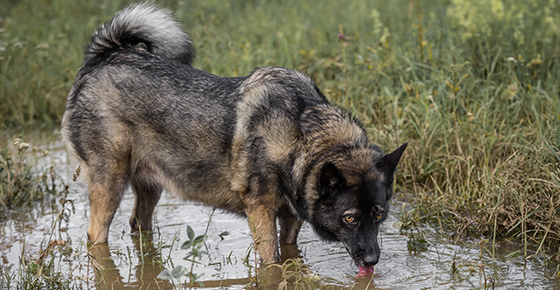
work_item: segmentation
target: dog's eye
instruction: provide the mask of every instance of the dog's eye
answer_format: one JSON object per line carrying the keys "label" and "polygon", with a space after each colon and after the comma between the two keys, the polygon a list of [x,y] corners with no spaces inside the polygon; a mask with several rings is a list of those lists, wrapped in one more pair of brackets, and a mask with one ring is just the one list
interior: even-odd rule
{"label": "dog's eye", "polygon": [[376,216],[376,220],[380,220],[383,216],[383,213],[378,213]]}
{"label": "dog's eye", "polygon": [[350,224],[355,224],[356,222],[356,218],[354,216],[350,215],[346,215],[345,217],[344,215],[344,221]]}

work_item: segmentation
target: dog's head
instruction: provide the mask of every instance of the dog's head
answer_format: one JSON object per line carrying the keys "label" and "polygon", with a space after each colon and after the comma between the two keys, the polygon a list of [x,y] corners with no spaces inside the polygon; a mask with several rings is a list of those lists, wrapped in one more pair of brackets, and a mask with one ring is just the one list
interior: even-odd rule
{"label": "dog's head", "polygon": [[314,209],[312,218],[315,231],[325,240],[340,241],[345,247],[360,270],[368,269],[373,270],[373,266],[379,261],[380,249],[377,238],[379,226],[387,218],[389,207],[389,201],[393,193],[392,185],[397,165],[407,144],[406,143],[388,155],[382,155],[375,147],[347,148],[323,164],[317,174],[316,189],[318,193],[318,201]]}

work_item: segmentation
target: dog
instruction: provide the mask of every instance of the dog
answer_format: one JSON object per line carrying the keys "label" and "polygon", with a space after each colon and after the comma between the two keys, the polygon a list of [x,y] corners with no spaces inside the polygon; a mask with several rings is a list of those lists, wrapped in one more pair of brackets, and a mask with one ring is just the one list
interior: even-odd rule
{"label": "dog", "polygon": [[[124,191],[131,186],[136,198],[130,221],[132,231],[151,230],[153,211],[164,188],[189,201],[200,202],[247,218],[261,259],[265,263],[280,262],[279,243],[295,244],[303,222],[308,221],[321,240],[342,242],[360,271],[371,272],[378,261],[380,250],[377,239],[379,225],[387,218],[395,171],[407,143],[387,155],[379,147],[370,143],[362,124],[348,113],[329,103],[310,77],[300,72],[280,67],[261,67],[243,77],[221,77],[191,67],[196,54],[192,42],[168,9],[160,9],[154,4],[142,3],[130,6],[119,12],[93,34],[85,52],[85,58],[69,93],[60,132],[70,154],[79,161],[88,186],[90,206],[90,222],[87,231],[89,240],[96,243],[107,243],[109,227]],[[280,227],[278,238],[277,219]]]}

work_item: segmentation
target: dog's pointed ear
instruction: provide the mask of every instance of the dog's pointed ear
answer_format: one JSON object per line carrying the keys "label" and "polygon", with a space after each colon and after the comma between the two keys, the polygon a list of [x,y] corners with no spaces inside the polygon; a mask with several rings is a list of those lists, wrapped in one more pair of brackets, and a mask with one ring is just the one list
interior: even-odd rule
{"label": "dog's pointed ear", "polygon": [[382,157],[376,164],[377,169],[384,174],[386,182],[388,186],[392,184],[393,180],[393,174],[395,173],[397,165],[402,155],[408,144],[409,143],[405,143],[394,151]]}
{"label": "dog's pointed ear", "polygon": [[331,198],[334,193],[342,188],[346,185],[346,180],[338,168],[331,162],[327,162],[322,166],[318,182],[318,186],[320,197],[321,202],[326,205],[332,204]]}
{"label": "dog's pointed ear", "polygon": [[321,168],[320,183],[322,188],[328,188],[336,190],[341,188],[345,186],[346,180],[338,168],[331,162],[327,162],[327,163],[323,165],[322,170]]}

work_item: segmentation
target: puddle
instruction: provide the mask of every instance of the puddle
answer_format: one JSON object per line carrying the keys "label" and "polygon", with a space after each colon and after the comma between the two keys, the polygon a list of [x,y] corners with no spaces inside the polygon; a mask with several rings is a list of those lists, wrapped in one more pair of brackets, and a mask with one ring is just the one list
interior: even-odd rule
{"label": "puddle", "polygon": [[[68,198],[73,201],[74,210],[69,219],[60,224],[61,231],[56,230],[52,238],[63,239],[72,250],[72,254],[61,255],[57,261],[60,270],[71,272],[76,288],[92,288],[98,283],[97,289],[170,289],[174,286],[167,281],[155,279],[162,269],[180,265],[190,269],[192,263],[183,259],[188,252],[179,248],[187,239],[186,226],[190,225],[197,235],[207,232],[206,250],[209,254],[194,265],[193,272],[203,276],[199,279],[207,287],[217,288],[240,289],[251,283],[255,265],[253,252],[249,252],[252,241],[247,221],[224,212],[192,203],[186,203],[168,193],[164,193],[155,211],[153,241],[146,243],[146,238],[131,234],[128,221],[133,205],[133,193],[127,191],[115,216],[110,230],[109,249],[93,250],[89,253],[98,258],[89,260],[85,245],[89,211],[86,190],[73,184]],[[363,289],[369,284],[371,289],[477,289],[492,288],[492,284],[498,289],[560,289],[560,280],[553,278],[558,271],[558,263],[550,260],[546,255],[536,255],[525,258],[522,245],[509,242],[500,242],[493,259],[490,245],[481,246],[478,241],[466,241],[455,243],[435,231],[428,226],[424,229],[426,242],[420,251],[408,251],[409,237],[399,231],[398,216],[403,204],[398,202],[393,203],[390,215],[380,230],[382,254],[373,279],[355,279],[358,270],[340,243],[327,243],[319,240],[308,224],[304,224],[299,236],[297,248],[284,248],[283,252],[291,256],[299,255],[310,272],[318,277],[321,288]],[[26,259],[36,259],[40,248],[44,249],[61,206],[48,204],[29,213],[13,215],[11,219],[0,221],[0,267],[19,268],[22,251]],[[43,165],[52,165],[64,177],[69,179],[73,172],[61,142],[57,140],[56,135],[43,134],[24,140],[50,152],[49,158],[43,160]],[[277,276],[272,275],[266,279],[275,289],[280,281]],[[95,271],[93,266],[106,270]],[[529,254],[534,253],[534,249],[529,249]]]}

